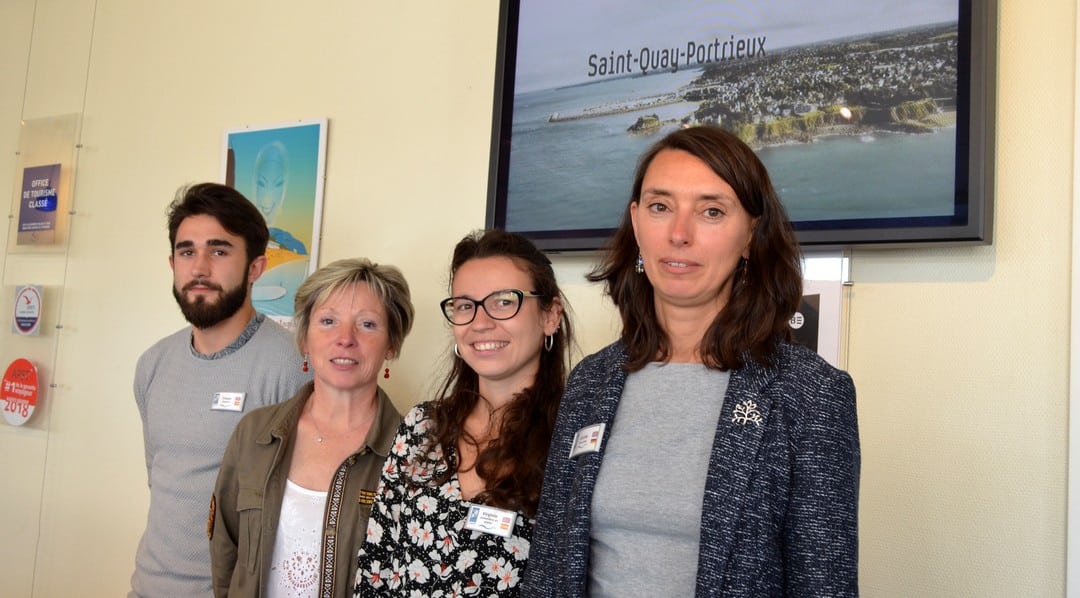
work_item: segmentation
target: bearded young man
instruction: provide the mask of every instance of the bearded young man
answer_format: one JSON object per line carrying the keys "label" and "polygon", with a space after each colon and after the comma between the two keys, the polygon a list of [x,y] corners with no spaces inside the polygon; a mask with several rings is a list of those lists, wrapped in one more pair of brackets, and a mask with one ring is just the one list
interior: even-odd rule
{"label": "bearded young man", "polygon": [[207,508],[225,447],[240,417],[256,408],[289,399],[308,379],[290,333],[252,308],[250,289],[266,267],[265,253],[269,234],[261,213],[239,192],[222,184],[204,183],[180,189],[168,210],[173,294],[185,318],[191,325],[157,342],[140,357],[135,372],[134,393],[142,420],[150,502],[147,525],[138,548],[130,596],[212,596],[211,571],[206,532]]}

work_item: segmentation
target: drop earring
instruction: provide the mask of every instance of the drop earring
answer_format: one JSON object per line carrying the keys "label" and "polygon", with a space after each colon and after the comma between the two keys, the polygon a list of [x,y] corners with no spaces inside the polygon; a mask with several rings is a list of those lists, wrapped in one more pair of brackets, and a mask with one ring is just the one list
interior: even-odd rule
{"label": "drop earring", "polygon": [[305,354],[304,359],[302,366],[302,371],[306,373],[310,370],[309,369],[308,356],[306,355]]}
{"label": "drop earring", "polygon": [[385,369],[384,367],[384,376],[383,374],[384,379],[389,379],[390,377],[390,370],[387,366]]}
{"label": "drop earring", "polygon": [[637,258],[634,269],[635,269],[635,273],[640,275],[644,273],[644,265],[643,258],[639,252],[639,256]]}

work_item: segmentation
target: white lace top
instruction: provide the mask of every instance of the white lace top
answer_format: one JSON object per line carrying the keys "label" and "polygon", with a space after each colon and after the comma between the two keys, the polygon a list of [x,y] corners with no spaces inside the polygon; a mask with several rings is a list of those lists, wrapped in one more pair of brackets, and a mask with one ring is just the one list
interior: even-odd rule
{"label": "white lace top", "polygon": [[327,495],[326,491],[308,490],[287,479],[267,582],[265,586],[268,598],[304,598],[317,596],[319,586],[320,549]]}

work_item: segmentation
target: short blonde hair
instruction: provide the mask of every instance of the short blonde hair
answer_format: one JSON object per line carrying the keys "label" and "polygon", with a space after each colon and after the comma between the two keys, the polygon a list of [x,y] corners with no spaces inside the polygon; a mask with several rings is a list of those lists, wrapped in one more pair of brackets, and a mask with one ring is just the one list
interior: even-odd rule
{"label": "short blonde hair", "polygon": [[376,264],[365,258],[350,258],[335,261],[321,268],[309,276],[297,290],[294,303],[297,344],[301,351],[309,328],[311,312],[337,290],[364,282],[383,303],[387,316],[390,349],[395,357],[399,356],[405,338],[411,329],[414,313],[409,287],[401,271],[393,266]]}

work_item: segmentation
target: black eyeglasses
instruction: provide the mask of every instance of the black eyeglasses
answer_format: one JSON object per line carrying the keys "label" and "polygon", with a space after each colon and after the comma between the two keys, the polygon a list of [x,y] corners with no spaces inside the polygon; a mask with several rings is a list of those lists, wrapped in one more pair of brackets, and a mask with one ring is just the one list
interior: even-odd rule
{"label": "black eyeglasses", "polygon": [[453,325],[461,326],[469,324],[475,319],[478,307],[482,307],[492,320],[508,320],[517,315],[525,298],[530,297],[538,298],[544,296],[536,292],[513,289],[494,291],[479,301],[466,297],[451,297],[441,301],[440,306],[445,317]]}

